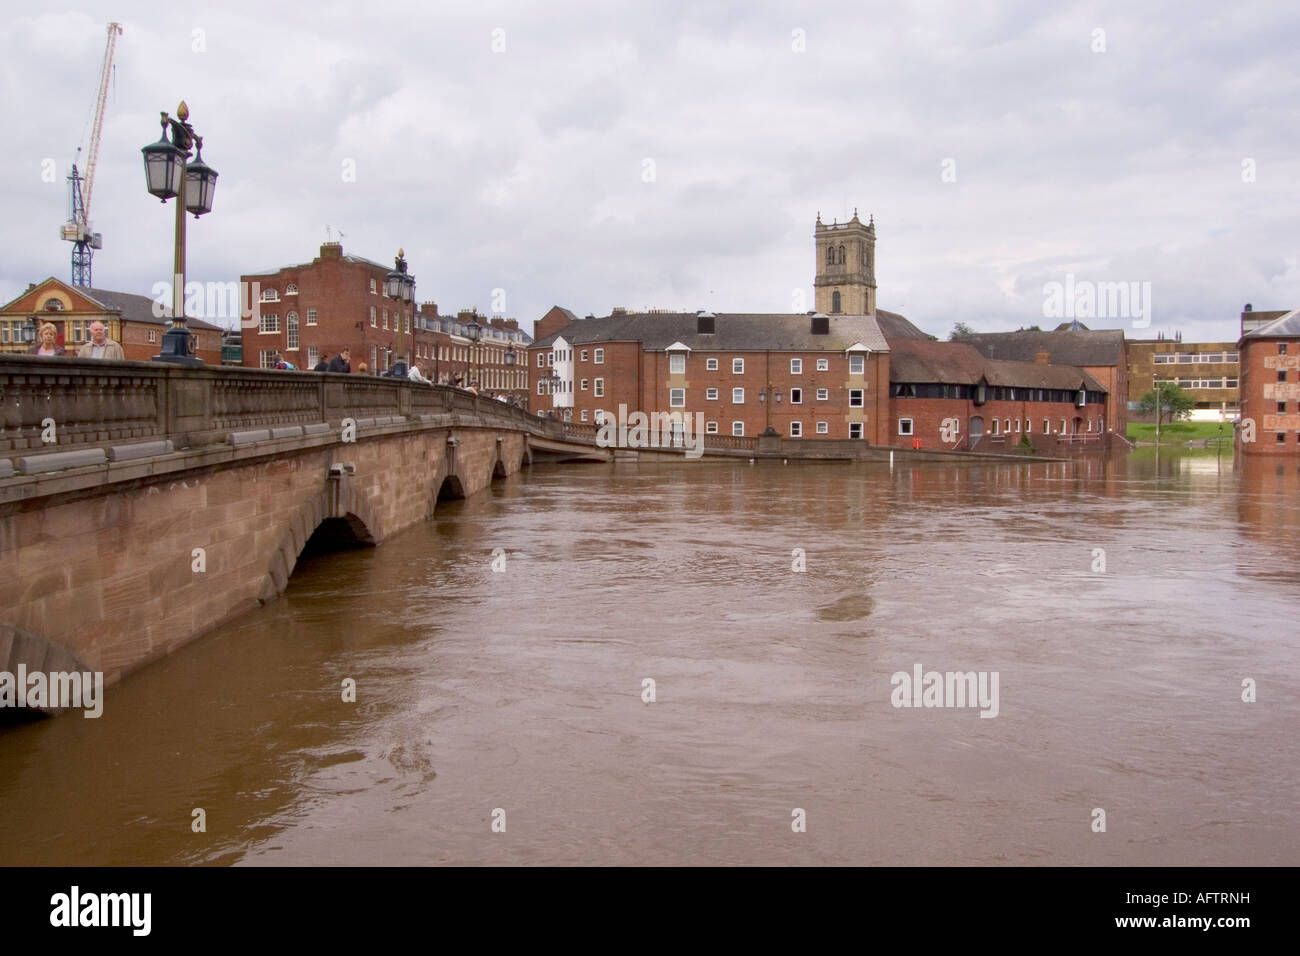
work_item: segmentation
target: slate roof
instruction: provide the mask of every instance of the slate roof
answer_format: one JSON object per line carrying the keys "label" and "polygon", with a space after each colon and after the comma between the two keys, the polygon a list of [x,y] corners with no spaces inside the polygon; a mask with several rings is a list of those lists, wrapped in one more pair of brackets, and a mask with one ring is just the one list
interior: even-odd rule
{"label": "slate roof", "polygon": [[1021,331],[998,333],[975,333],[960,336],[955,340],[975,346],[984,358],[1032,362],[1040,350],[1048,351],[1052,364],[1083,367],[1124,366],[1124,334],[1122,329],[1086,331]]}
{"label": "slate roof", "polygon": [[907,339],[926,340],[935,341],[935,337],[924,332],[908,320],[902,315],[878,309],[875,314],[878,323],[887,341],[892,344],[895,340]]}
{"label": "slate roof", "polygon": [[697,313],[629,313],[582,319],[533,343],[533,347],[549,347],[559,336],[574,345],[637,340],[646,351],[662,350],[678,341],[692,349],[711,351],[842,351],[859,342],[872,351],[888,351],[890,347],[875,318],[868,316],[833,315],[828,317],[829,335],[811,334],[811,316],[807,314],[714,313],[715,333],[702,335],[697,332]]}
{"label": "slate roof", "polygon": [[1243,339],[1287,337],[1300,337],[1300,308],[1286,313],[1262,326],[1244,335]]}
{"label": "slate roof", "polygon": [[983,377],[989,385],[1074,390],[1083,382],[1088,390],[1106,392],[1105,388],[1092,376],[1079,367],[1009,360],[986,359],[972,346],[964,342],[944,342],[929,340],[901,340],[893,343],[890,358],[890,380],[897,383],[977,384]]}
{"label": "slate roof", "polygon": [[[78,288],[77,291],[99,303],[109,310],[119,310],[123,320],[162,326],[170,324],[171,304],[166,307],[166,316],[156,317],[153,310],[155,300],[147,296],[94,288],[90,289]],[[222,330],[221,327],[196,318],[187,317],[186,324],[190,329],[213,330]]]}

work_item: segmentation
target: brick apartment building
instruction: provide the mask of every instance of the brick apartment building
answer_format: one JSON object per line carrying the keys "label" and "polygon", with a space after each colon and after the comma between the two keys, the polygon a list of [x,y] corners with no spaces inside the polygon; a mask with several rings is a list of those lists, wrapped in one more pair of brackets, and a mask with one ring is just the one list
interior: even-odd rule
{"label": "brick apartment building", "polygon": [[998,333],[975,333],[959,336],[957,340],[975,347],[983,358],[1069,366],[1084,371],[1103,387],[1107,394],[1106,427],[1122,436],[1127,434],[1127,403],[1129,399],[1129,362],[1127,356],[1127,343],[1122,330],[1090,330],[1080,322],[1062,323],[1052,331],[1026,330]]}
{"label": "brick apartment building", "polygon": [[[1300,310],[1293,310],[1262,325],[1257,325],[1243,335],[1239,343],[1241,372],[1241,422],[1236,431],[1237,447],[1243,454],[1300,456]],[[1254,429],[1253,440],[1245,441],[1252,424]]]}
{"label": "brick apartment building", "polygon": [[[417,363],[427,377],[442,381],[479,382],[484,388],[515,393],[522,399],[528,388],[528,376],[522,358],[529,339],[514,319],[482,316],[473,310],[461,310],[455,317],[439,315],[436,303],[413,304],[397,302],[384,296],[384,279],[393,267],[343,252],[340,242],[325,242],[313,261],[240,276],[244,284],[258,283],[258,327],[242,330],[242,361],[245,366],[269,368],[281,357],[301,369],[312,369],[322,357],[349,347],[353,372],[364,362],[371,374],[383,373],[399,360]],[[470,336],[471,322],[481,330],[477,343]]]}
{"label": "brick apartment building", "polygon": [[938,342],[900,315],[876,308],[875,220],[862,224],[856,212],[849,223],[815,224],[815,313],[761,314],[612,311],[609,316],[581,318],[556,305],[537,322],[528,365],[534,376],[529,409],[573,421],[595,423],[625,405],[628,411],[703,413],[706,434],[755,436],[770,430],[787,437],[851,439],[908,447],[1003,450],[1009,440],[1059,450],[1061,443],[1101,441],[1110,428],[1124,429],[1124,394],[1116,402],[1111,390],[1127,386],[1122,332],[1063,331],[1030,341],[1010,333],[975,344]]}
{"label": "brick apartment building", "polygon": [[[0,308],[0,352],[26,352],[39,337],[34,327],[51,321],[57,329],[56,341],[71,356],[90,339],[89,326],[96,321],[104,323],[108,337],[122,345],[125,360],[148,361],[160,354],[162,337],[170,326],[170,305],[160,317],[155,315],[155,300],[147,296],[70,285],[50,276],[41,282],[30,285],[26,291]],[[195,338],[195,355],[207,364],[221,365],[221,329],[200,319],[187,319],[187,327]]]}

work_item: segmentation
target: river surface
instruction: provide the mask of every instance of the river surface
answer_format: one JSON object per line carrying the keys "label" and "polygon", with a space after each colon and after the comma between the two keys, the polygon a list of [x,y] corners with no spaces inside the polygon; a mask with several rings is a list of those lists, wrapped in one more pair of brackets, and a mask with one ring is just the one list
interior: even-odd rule
{"label": "river surface", "polygon": [[[1229,460],[1133,457],[1063,464],[798,465],[727,463],[538,466],[466,501],[441,503],[436,518],[373,549],[325,554],[301,562],[284,597],[109,687],[102,718],[64,717],[0,729],[0,864],[1300,864],[1300,478],[1296,462],[1233,468]],[[983,718],[978,707],[893,707],[891,674],[922,670],[997,673],[997,717]],[[356,703],[342,700],[344,680],[356,680]],[[205,811],[206,832],[193,832],[194,809]]]}

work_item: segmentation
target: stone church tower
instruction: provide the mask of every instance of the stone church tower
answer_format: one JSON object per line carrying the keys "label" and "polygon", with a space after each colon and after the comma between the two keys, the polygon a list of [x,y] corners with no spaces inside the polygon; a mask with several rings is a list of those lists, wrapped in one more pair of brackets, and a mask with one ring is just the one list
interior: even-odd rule
{"label": "stone church tower", "polygon": [[818,213],[815,232],[817,262],[814,286],[816,311],[827,314],[874,314],[876,307],[876,283],[874,265],[875,233],[873,217],[865,226],[859,219],[855,208],[853,218],[846,224],[823,224]]}

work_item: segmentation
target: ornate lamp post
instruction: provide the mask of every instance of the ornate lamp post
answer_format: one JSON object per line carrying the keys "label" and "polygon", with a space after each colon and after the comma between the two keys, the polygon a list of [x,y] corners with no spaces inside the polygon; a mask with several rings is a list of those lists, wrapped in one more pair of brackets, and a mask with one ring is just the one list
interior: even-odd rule
{"label": "ornate lamp post", "polygon": [[395,269],[387,274],[384,283],[385,295],[397,303],[397,331],[394,350],[397,362],[405,362],[402,305],[410,305],[414,300],[415,278],[407,272],[408,267],[404,255],[404,250],[399,248],[395,261]]}
{"label": "ornate lamp post", "polygon": [[[766,411],[766,427],[763,434],[766,436],[773,436],[778,434],[771,424],[771,414],[772,404],[780,405],[782,401],[782,391],[774,389],[772,384],[769,382],[764,390],[760,390],[759,397],[760,403],[765,405]],[[770,394],[773,400],[772,402],[767,401]]]}
{"label": "ornate lamp post", "polygon": [[[475,367],[481,357],[477,346],[483,332],[483,327],[472,319],[466,327],[466,335],[471,342],[471,373],[473,373]],[[477,384],[477,377],[476,375],[471,378],[471,384]]]}
{"label": "ornate lamp post", "polygon": [[21,327],[22,339],[23,343],[30,345],[36,342],[40,325],[40,319],[36,314],[29,315],[27,325]]}
{"label": "ornate lamp post", "polygon": [[515,349],[513,343],[509,343],[504,353],[503,359],[506,367],[506,373],[508,382],[507,392],[515,392],[514,367],[518,357]]}
{"label": "ornate lamp post", "polygon": [[[177,197],[175,230],[172,325],[163,338],[161,352],[154,360],[190,365],[205,364],[192,353],[192,335],[187,331],[184,311],[185,241],[185,211],[191,212],[196,218],[211,211],[217,173],[203,162],[201,155],[202,140],[187,121],[190,112],[183,100],[177,108],[177,118],[173,119],[165,112],[161,113],[162,134],[159,141],[142,148],[148,192],[164,202]],[[191,146],[196,150],[195,162],[189,163]]]}

